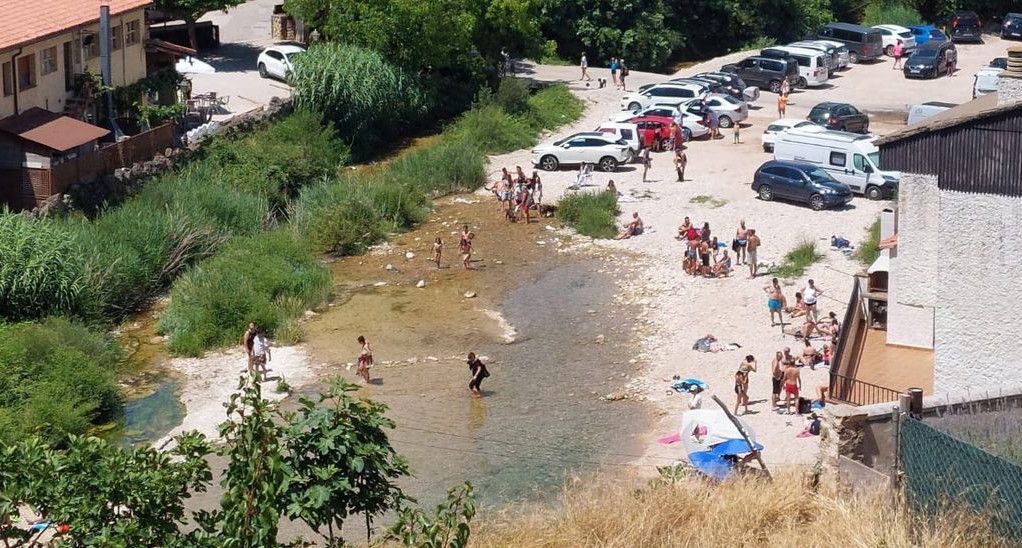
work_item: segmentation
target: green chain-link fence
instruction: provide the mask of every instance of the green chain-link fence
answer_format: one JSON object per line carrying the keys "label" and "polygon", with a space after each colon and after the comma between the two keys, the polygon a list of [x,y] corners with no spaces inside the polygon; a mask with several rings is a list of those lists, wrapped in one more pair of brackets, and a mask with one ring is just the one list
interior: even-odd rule
{"label": "green chain-link fence", "polygon": [[906,418],[901,421],[898,443],[900,467],[904,475],[904,484],[908,503],[932,514],[948,503],[964,503],[976,509],[990,512],[992,525],[999,535],[1022,540],[1022,467],[955,438],[915,419]]}

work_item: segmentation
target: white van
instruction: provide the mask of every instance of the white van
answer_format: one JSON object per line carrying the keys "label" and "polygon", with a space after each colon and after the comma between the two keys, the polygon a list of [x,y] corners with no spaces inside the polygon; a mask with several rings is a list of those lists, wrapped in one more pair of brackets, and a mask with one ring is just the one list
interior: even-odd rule
{"label": "white van", "polygon": [[872,141],[875,137],[846,132],[830,130],[822,131],[806,131],[795,127],[776,135],[774,146],[774,159],[779,160],[787,160],[811,163],[825,170],[838,181],[847,184],[853,191],[874,200],[890,197],[896,192],[900,173],[883,171],[879,167],[879,149]]}
{"label": "white van", "polygon": [[815,87],[825,84],[829,78],[827,61],[828,55],[824,52],[817,50],[802,47],[790,46],[771,46],[762,52],[782,52],[795,59],[798,65],[798,77],[797,87],[803,88],[808,87]]}
{"label": "white van", "polygon": [[910,108],[907,120],[907,125],[912,125],[918,122],[935,115],[955,107],[957,104],[935,101],[928,102],[912,105]]}
{"label": "white van", "polygon": [[613,136],[619,140],[623,141],[628,145],[631,156],[628,163],[638,157],[638,153],[642,148],[638,131],[637,125],[633,123],[608,121],[600,124],[596,131],[602,133]]}

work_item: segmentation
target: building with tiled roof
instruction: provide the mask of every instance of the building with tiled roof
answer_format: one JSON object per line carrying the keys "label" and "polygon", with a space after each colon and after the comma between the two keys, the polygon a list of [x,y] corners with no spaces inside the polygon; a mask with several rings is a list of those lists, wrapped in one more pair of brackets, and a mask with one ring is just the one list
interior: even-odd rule
{"label": "building with tiled roof", "polygon": [[76,76],[87,69],[94,74],[100,73],[99,18],[101,5],[109,5],[111,30],[111,76],[114,87],[133,83],[146,76],[146,58],[144,47],[146,28],[144,10],[153,0],[0,0],[0,119],[37,107],[55,112],[63,112],[69,108]]}

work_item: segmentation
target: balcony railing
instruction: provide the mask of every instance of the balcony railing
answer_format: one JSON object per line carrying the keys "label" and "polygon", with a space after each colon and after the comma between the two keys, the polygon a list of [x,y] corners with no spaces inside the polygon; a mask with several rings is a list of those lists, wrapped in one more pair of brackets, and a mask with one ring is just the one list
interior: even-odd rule
{"label": "balcony railing", "polygon": [[848,377],[832,372],[830,382],[830,399],[836,401],[858,406],[890,402],[899,399],[900,391]]}

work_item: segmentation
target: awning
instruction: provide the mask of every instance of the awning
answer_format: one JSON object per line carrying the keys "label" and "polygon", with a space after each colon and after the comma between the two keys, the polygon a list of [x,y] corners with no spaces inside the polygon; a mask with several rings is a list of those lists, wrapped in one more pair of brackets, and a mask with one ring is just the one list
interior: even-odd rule
{"label": "awning", "polygon": [[59,152],[63,152],[99,139],[107,135],[111,131],[72,118],[36,107],[33,107],[18,115],[8,117],[0,121],[0,131],[43,146]]}
{"label": "awning", "polygon": [[877,272],[889,272],[889,256],[886,254],[880,254],[875,261],[871,264],[867,270],[867,273],[870,274]]}
{"label": "awning", "polygon": [[176,57],[183,57],[194,56],[198,53],[196,50],[160,39],[153,38],[146,40],[145,45],[146,52],[158,52],[167,53]]}

